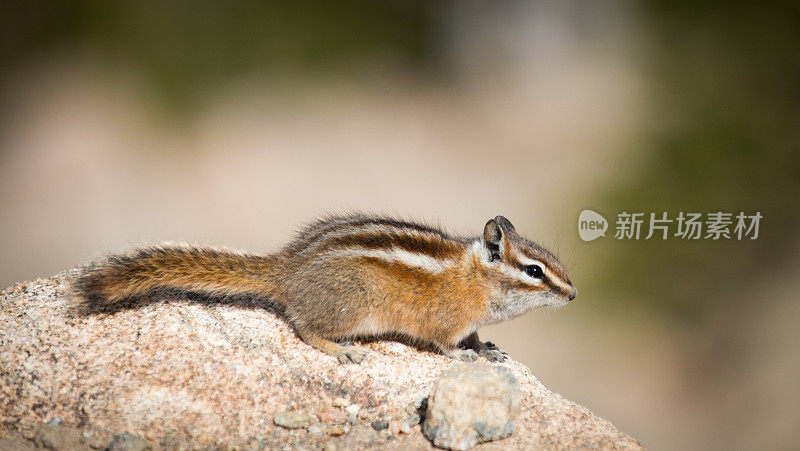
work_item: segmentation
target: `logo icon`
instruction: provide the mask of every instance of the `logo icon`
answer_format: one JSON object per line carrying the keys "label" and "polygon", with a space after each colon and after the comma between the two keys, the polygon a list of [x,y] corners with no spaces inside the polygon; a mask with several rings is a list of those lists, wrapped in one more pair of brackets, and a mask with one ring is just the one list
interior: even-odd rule
{"label": "logo icon", "polygon": [[581,212],[578,219],[578,233],[581,239],[587,242],[592,241],[600,237],[604,237],[608,227],[608,221],[600,214],[590,209],[586,209]]}

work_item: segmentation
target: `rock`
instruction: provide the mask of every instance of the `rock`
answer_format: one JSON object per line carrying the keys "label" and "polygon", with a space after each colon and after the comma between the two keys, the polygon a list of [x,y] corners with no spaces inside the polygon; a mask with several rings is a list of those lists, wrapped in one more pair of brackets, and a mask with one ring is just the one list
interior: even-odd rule
{"label": "rock", "polygon": [[317,416],[321,422],[328,423],[341,423],[345,421],[346,417],[346,413],[341,410],[333,409],[323,409],[317,413]]}
{"label": "rock", "polygon": [[376,431],[380,431],[388,428],[388,422],[384,421],[376,420],[372,422],[371,423],[372,428]]}
{"label": "rock", "polygon": [[39,427],[34,437],[34,443],[39,447],[57,450],[90,450],[89,446],[84,443],[80,430],[65,426],[55,426],[46,424]]}
{"label": "rock", "polygon": [[81,434],[86,444],[91,448],[104,450],[108,448],[113,439],[113,434],[107,431],[91,427],[83,430]]}
{"label": "rock", "polygon": [[110,445],[109,446],[109,451],[141,451],[150,450],[151,447],[147,441],[137,435],[128,433],[122,433],[114,436]]}
{"label": "rock", "polygon": [[361,409],[358,404],[352,404],[344,409],[347,415],[346,421],[348,425],[354,426],[358,424],[358,415]]}
{"label": "rock", "polygon": [[5,431],[7,435],[3,438],[0,438],[0,450],[7,451],[5,450],[14,451],[23,451],[36,450],[37,448],[32,442],[28,440],[20,433],[13,431]]}
{"label": "rock", "polygon": [[290,429],[296,429],[308,427],[314,419],[312,416],[292,411],[278,413],[274,418],[274,424]]}
{"label": "rock", "polygon": [[[315,414],[334,405],[341,407],[357,404],[374,419],[409,419],[406,407],[430,395],[439,376],[455,362],[445,356],[384,340],[362,344],[370,353],[361,365],[343,365],[303,343],[280,317],[260,300],[236,296],[220,304],[177,293],[156,294],[154,302],[141,301],[135,308],[86,317],[68,307],[66,275],[16,285],[0,293],[0,440],[15,439],[10,431],[20,431],[30,441],[46,421],[59,416],[63,426],[103,432],[101,447],[108,446],[114,435],[129,432],[145,439],[155,448],[301,448],[318,449],[328,445],[341,449],[427,449],[432,445],[417,428],[389,439],[364,422],[341,436],[318,435],[299,430],[288,430],[274,424],[276,414],[287,411]],[[512,436],[496,443],[505,449],[568,448],[641,448],[638,443],[589,411],[547,390],[523,364],[511,360],[492,366],[506,368],[518,381],[522,397]]]}
{"label": "rock", "polygon": [[396,419],[394,420],[389,421],[388,428],[390,434],[394,436],[395,436],[399,435],[402,425],[401,421]]}
{"label": "rock", "polygon": [[333,399],[332,404],[334,407],[346,407],[350,404],[348,400],[344,398],[340,397],[337,397]]}
{"label": "rock", "polygon": [[459,363],[448,369],[436,383],[432,393],[428,400],[426,417],[423,427],[423,432],[436,446],[454,450],[465,450],[471,448],[480,442],[495,440],[509,436],[514,430],[513,420],[518,415],[521,395],[519,385],[511,371],[504,367],[483,363]]}
{"label": "rock", "polygon": [[325,430],[321,425],[317,424],[310,425],[307,429],[310,434],[318,435],[322,434]]}
{"label": "rock", "polygon": [[416,425],[420,423],[422,419],[420,415],[412,415],[408,417],[404,421],[410,425]]}
{"label": "rock", "polygon": [[328,427],[327,431],[328,435],[335,436],[340,436],[345,434],[350,431],[349,430],[349,426],[345,425],[333,425]]}
{"label": "rock", "polygon": [[357,416],[361,408],[358,404],[352,404],[345,408],[345,412],[346,412],[348,416]]}
{"label": "rock", "polygon": [[48,425],[51,426],[58,426],[62,425],[63,421],[60,417],[55,417],[45,423]]}

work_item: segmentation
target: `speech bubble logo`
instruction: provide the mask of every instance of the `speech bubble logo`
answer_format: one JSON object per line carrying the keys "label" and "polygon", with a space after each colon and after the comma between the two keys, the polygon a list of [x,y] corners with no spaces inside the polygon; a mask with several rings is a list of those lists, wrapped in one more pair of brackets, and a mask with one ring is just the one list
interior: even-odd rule
{"label": "speech bubble logo", "polygon": [[608,227],[608,222],[601,214],[589,209],[585,209],[580,214],[578,220],[578,232],[579,236],[582,240],[587,242],[592,241],[600,237],[604,237]]}

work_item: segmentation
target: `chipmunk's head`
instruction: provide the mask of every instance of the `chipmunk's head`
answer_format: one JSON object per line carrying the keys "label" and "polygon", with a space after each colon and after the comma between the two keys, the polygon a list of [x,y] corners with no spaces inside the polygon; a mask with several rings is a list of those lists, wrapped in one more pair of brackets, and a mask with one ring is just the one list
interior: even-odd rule
{"label": "chipmunk's head", "polygon": [[479,269],[492,286],[494,295],[490,301],[489,310],[490,322],[496,322],[506,320],[522,314],[531,309],[544,306],[559,307],[574,299],[578,292],[567,276],[565,268],[551,252],[519,235],[512,224],[504,216],[497,216],[486,223],[483,235],[476,244],[479,261]]}

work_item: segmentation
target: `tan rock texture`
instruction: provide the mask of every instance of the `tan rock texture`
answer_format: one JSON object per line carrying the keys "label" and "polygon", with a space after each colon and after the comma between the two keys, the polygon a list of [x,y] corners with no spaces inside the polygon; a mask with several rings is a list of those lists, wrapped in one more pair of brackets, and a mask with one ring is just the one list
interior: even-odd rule
{"label": "tan rock texture", "polygon": [[[131,308],[111,313],[85,315],[70,308],[66,294],[70,273],[18,284],[0,292],[0,443],[10,444],[26,438],[33,442],[48,421],[81,431],[81,443],[94,448],[109,446],[113,436],[129,433],[146,439],[153,448],[222,446],[257,449],[296,446],[315,449],[427,449],[433,447],[413,420],[409,433],[372,428],[373,420],[408,424],[420,399],[429,395],[437,378],[456,362],[442,355],[391,341],[375,341],[363,345],[371,352],[361,365],[344,365],[301,342],[286,323],[262,301],[240,298],[220,304],[177,293],[162,293]],[[521,389],[521,405],[511,437],[478,445],[479,449],[588,448],[641,448],[640,444],[591,412],[546,389],[524,365],[511,360],[501,364],[513,373]],[[275,424],[275,416],[284,411],[313,416],[309,428],[288,429]],[[339,435],[325,433],[345,416],[332,414],[331,409],[345,409],[338,397],[361,407],[357,417],[348,416]]]}
{"label": "tan rock texture", "polygon": [[519,385],[512,372],[502,366],[485,363],[471,362],[452,365],[436,382],[431,394],[428,398],[423,432],[436,446],[456,450],[465,450],[474,447],[476,443],[506,438],[514,432],[514,420],[519,411],[520,399]]}

